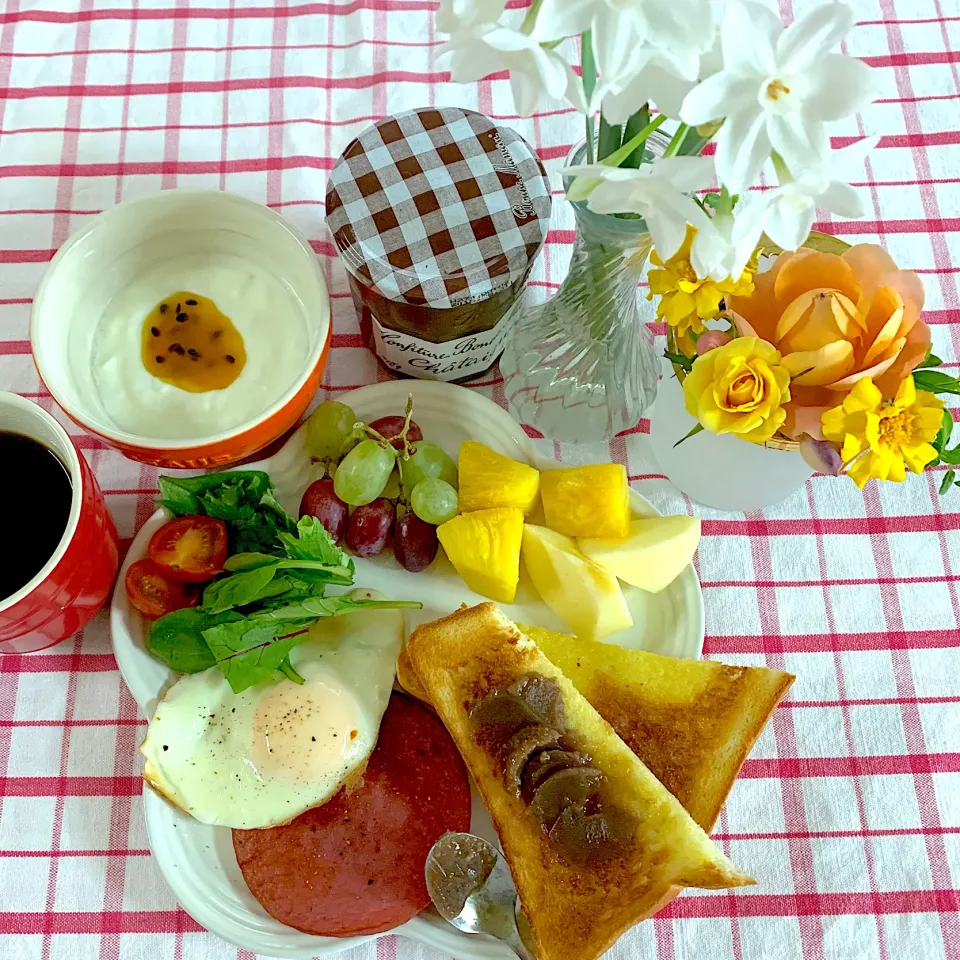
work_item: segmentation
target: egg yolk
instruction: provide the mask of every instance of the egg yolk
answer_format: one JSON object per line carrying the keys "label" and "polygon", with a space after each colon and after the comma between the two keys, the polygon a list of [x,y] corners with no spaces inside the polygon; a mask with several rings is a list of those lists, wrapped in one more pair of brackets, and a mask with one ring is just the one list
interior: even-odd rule
{"label": "egg yolk", "polygon": [[341,687],[314,680],[301,686],[290,681],[280,681],[264,694],[258,704],[253,718],[254,732],[252,759],[258,771],[284,774],[299,781],[315,782],[332,773],[341,773],[348,760],[352,759],[363,721],[363,714],[357,701]]}
{"label": "egg yolk", "polygon": [[247,360],[243,338],[230,319],[220,311],[212,300],[188,291],[179,291],[171,294],[158,304],[145,319],[142,332],[142,361],[147,372],[158,379],[188,392],[200,393],[227,388],[238,378]]}

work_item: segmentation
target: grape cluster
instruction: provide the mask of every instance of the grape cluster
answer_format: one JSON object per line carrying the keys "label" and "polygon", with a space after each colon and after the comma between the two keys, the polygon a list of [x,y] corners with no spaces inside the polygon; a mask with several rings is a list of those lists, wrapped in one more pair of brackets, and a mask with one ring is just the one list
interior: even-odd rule
{"label": "grape cluster", "polygon": [[442,448],[424,439],[421,428],[412,418],[412,397],[403,416],[386,416],[366,424],[358,420],[349,406],[332,400],[319,405],[307,422],[306,445],[311,458],[324,464],[328,476],[309,485],[301,500],[300,515],[314,515],[337,542],[343,541],[356,556],[367,557],[381,553],[392,540],[394,556],[405,569],[417,573],[431,564],[438,550],[437,526],[455,517],[458,511],[456,464]]}

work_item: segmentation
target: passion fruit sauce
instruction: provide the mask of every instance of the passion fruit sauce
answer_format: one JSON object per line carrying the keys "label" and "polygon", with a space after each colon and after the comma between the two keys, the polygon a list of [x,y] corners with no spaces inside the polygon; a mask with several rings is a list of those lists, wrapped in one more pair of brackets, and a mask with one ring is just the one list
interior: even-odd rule
{"label": "passion fruit sauce", "polygon": [[246,352],[242,336],[229,318],[219,310],[213,300],[188,291],[176,291],[158,303],[145,319],[142,332],[142,360],[145,370],[157,379],[188,392],[200,393],[227,388],[237,380],[246,363]]}

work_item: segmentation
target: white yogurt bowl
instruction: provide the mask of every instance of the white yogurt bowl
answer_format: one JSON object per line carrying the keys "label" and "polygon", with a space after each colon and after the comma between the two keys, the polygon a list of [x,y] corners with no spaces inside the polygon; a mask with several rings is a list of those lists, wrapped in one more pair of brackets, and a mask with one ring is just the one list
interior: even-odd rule
{"label": "white yogurt bowl", "polygon": [[[331,329],[329,297],[319,263],[310,245],[293,226],[264,205],[217,191],[170,190],[110,208],[68,240],[50,263],[34,299],[31,323],[32,348],[39,373],[52,395],[74,421],[136,460],[166,467],[204,467],[228,463],[250,455],[276,439],[297,421],[317,390],[329,351]],[[243,335],[248,361],[236,381],[224,390],[190,393],[155,379],[142,367],[139,334],[145,319],[156,304],[177,290],[188,290],[213,299]]]}

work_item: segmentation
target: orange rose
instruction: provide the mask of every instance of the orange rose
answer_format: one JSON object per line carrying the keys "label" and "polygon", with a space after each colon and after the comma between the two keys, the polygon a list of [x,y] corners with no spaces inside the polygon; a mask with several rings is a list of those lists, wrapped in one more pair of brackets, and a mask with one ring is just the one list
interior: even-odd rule
{"label": "orange rose", "polygon": [[930,345],[930,330],[920,317],[925,298],[921,279],[913,272],[899,269],[886,251],[874,244],[859,244],[837,256],[804,248],[779,255],[771,269],[754,277],[755,290],[751,298],[731,297],[726,301],[741,335],[757,336],[772,343],[782,354],[784,366],[791,372],[790,399],[782,432],[794,438],[806,433],[821,440],[820,414],[837,405],[859,380],[870,377],[886,398],[893,398],[900,384],[926,356]]}

